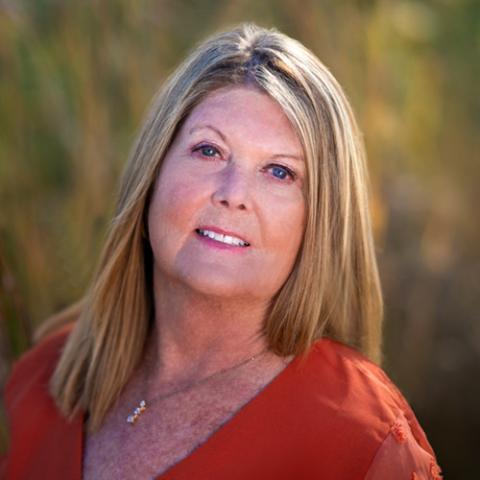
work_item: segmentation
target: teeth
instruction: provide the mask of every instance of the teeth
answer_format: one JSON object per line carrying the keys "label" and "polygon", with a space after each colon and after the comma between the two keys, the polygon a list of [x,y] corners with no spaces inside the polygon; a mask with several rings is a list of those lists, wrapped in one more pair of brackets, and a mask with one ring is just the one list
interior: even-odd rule
{"label": "teeth", "polygon": [[221,234],[207,230],[197,229],[197,232],[201,235],[215,240],[227,244],[237,246],[243,246],[241,247],[249,246],[249,243],[235,237]]}

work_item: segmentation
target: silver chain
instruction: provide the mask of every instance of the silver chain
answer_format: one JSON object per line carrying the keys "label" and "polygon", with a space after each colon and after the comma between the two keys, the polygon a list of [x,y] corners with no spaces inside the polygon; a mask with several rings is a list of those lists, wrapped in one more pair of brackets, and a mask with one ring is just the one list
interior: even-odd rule
{"label": "silver chain", "polygon": [[239,363],[216,372],[197,381],[187,385],[181,388],[168,393],[159,395],[154,397],[150,400],[148,402],[144,399],[140,401],[138,406],[134,408],[131,414],[125,420],[133,426],[144,411],[154,403],[171,397],[189,390],[194,387],[202,384],[208,380],[216,377],[228,371],[232,371],[252,361],[265,353],[268,349],[265,349],[253,356],[246,359]]}

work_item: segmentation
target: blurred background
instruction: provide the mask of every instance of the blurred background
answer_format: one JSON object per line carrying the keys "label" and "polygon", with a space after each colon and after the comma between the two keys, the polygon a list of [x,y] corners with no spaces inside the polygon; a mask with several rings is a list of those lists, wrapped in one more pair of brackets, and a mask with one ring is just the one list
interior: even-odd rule
{"label": "blurred background", "polygon": [[[371,173],[374,226],[386,305],[384,367],[412,405],[431,442],[447,480],[477,478],[480,437],[480,229],[479,225],[480,123],[480,1],[468,0],[409,1],[365,0],[261,0],[157,0],[68,0],[0,0],[0,386],[4,382],[13,361],[32,344],[32,332],[45,318],[79,298],[89,281],[113,208],[119,176],[150,99],[165,78],[194,45],[213,32],[247,20],[268,27],[274,26],[304,43],[332,70],[349,96],[365,137]],[[5,450],[9,440],[4,420],[0,419],[0,452]]]}

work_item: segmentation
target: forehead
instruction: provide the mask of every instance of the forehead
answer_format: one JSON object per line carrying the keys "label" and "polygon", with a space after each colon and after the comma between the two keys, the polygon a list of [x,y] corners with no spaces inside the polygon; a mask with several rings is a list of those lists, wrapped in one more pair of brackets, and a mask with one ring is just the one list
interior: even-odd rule
{"label": "forehead", "polygon": [[195,107],[187,118],[182,130],[184,135],[191,135],[205,126],[213,126],[222,132],[227,137],[241,137],[246,142],[250,139],[266,147],[284,148],[297,155],[302,156],[302,145],[292,125],[280,105],[267,94],[254,87],[248,86],[229,86],[214,91],[208,95],[200,104]]}

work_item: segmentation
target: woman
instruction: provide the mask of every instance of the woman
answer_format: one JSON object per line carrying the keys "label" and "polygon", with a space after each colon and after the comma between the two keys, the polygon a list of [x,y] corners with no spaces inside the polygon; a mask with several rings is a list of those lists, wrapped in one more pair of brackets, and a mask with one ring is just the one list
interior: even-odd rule
{"label": "woman", "polygon": [[55,478],[274,479],[440,478],[433,451],[408,404],[379,367],[382,302],[367,205],[366,176],[362,143],[351,109],[339,85],[317,58],[298,42],[274,30],[244,24],[208,39],[174,72],[156,98],[136,142],[123,179],[116,212],[94,281],[83,302],[60,319],[79,318],[47,336],[15,366],[6,393],[12,440],[6,467],[6,478]]}

